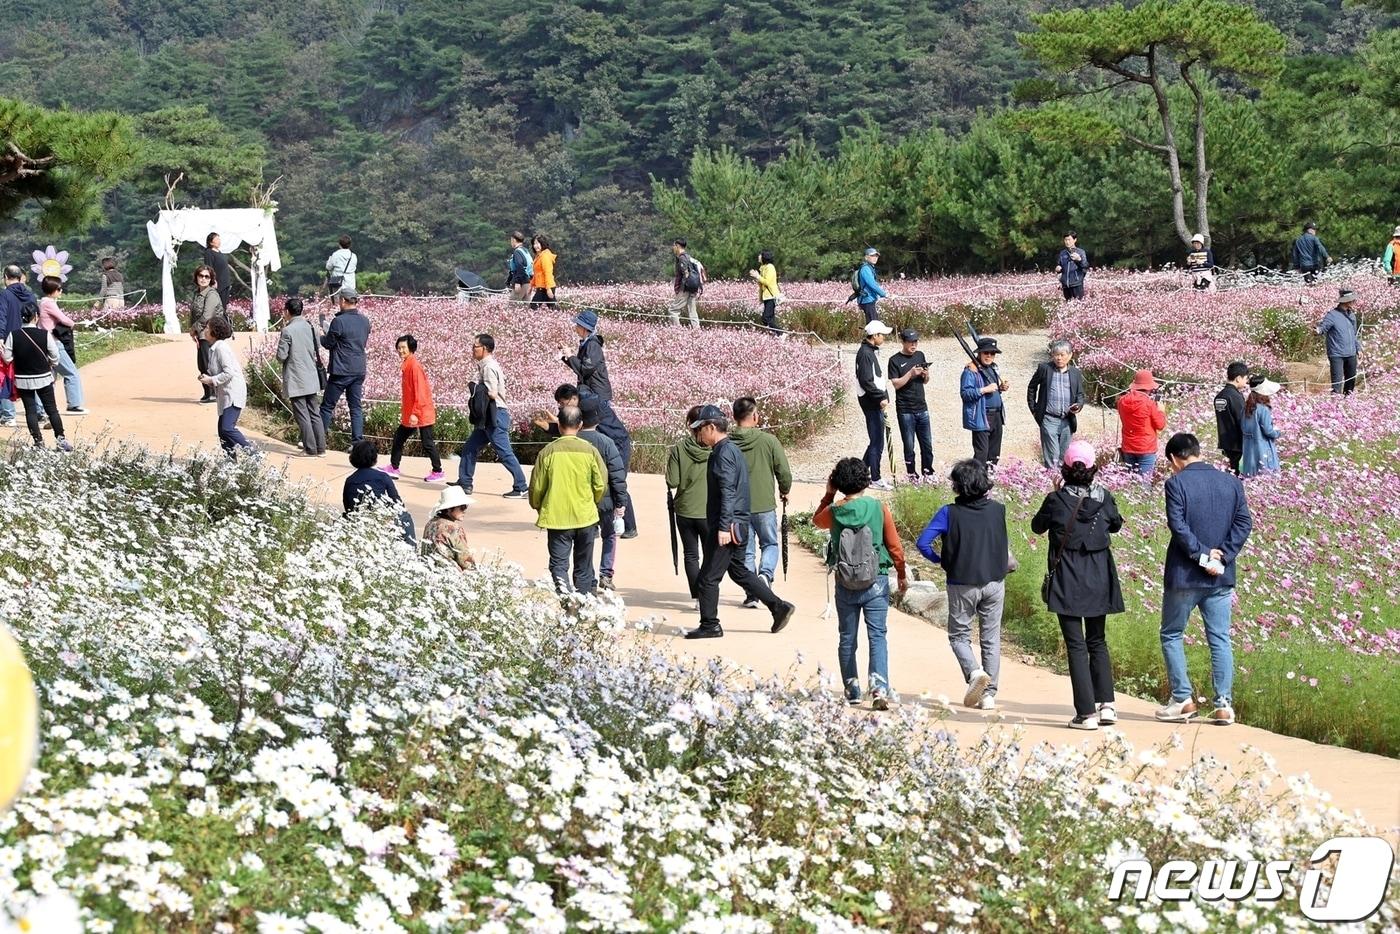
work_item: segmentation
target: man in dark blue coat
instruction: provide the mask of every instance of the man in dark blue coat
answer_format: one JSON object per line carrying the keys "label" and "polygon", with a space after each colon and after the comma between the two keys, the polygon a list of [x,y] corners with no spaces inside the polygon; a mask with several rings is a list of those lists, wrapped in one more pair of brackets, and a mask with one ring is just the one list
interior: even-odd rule
{"label": "man in dark blue coat", "polygon": [[1241,480],[1203,461],[1199,440],[1190,433],[1177,433],[1168,441],[1165,454],[1175,474],[1165,484],[1166,517],[1171,536],[1165,563],[1160,639],[1171,692],[1169,702],[1156,710],[1156,719],[1182,723],[1198,713],[1188,672],[1182,637],[1192,609],[1200,607],[1210,655],[1214,696],[1210,722],[1224,726],[1234,722],[1232,703],[1233,661],[1231,643],[1231,606],[1236,577],[1235,562],[1253,526]]}

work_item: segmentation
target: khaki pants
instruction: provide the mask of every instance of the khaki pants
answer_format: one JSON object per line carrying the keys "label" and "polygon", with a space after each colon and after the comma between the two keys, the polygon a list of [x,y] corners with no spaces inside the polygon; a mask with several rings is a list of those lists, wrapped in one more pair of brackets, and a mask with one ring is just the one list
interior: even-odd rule
{"label": "khaki pants", "polygon": [[678,326],[680,322],[680,314],[683,310],[688,312],[689,321],[692,328],[698,329],[700,325],[697,303],[697,294],[682,291],[676,293],[668,308],[672,324]]}

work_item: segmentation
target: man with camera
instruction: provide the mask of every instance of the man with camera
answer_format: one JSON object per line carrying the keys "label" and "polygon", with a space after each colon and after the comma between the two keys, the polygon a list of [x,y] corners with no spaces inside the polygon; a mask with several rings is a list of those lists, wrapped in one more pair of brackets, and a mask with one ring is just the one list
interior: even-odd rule
{"label": "man with camera", "polygon": [[1117,409],[1121,432],[1120,459],[1125,466],[1135,469],[1140,475],[1149,476],[1154,473],[1158,455],[1158,435],[1165,428],[1166,416],[1160,402],[1160,387],[1149,368],[1137,371],[1128,391],[1118,400]]}
{"label": "man with camera", "polygon": [[930,420],[925,394],[925,387],[929,380],[929,365],[924,353],[917,349],[919,334],[913,328],[900,331],[901,351],[892,355],[887,364],[887,376],[895,391],[896,413],[902,441],[906,473],[912,481],[917,477],[915,468],[916,440],[919,448],[921,474],[926,477],[933,475],[933,445]]}
{"label": "man with camera", "polygon": [[1027,387],[1027,404],[1040,430],[1042,462],[1047,469],[1058,470],[1063,453],[1068,447],[1077,427],[1077,414],[1082,410],[1085,400],[1082,375],[1079,369],[1071,364],[1072,348],[1068,341],[1060,339],[1051,342],[1048,348],[1050,361],[1039,364]]}

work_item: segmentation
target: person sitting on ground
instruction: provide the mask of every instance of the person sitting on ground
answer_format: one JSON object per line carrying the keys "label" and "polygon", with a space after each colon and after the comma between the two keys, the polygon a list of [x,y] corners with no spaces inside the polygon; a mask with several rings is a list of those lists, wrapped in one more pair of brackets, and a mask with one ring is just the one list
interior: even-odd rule
{"label": "person sitting on ground", "polygon": [[6,336],[0,354],[6,364],[13,364],[15,385],[23,404],[27,426],[35,447],[44,447],[44,442],[40,422],[41,406],[48,419],[59,449],[66,452],[73,450],[66,438],[54,391],[54,369],[59,359],[58,346],[51,333],[39,327],[37,305],[29,302],[20,311],[21,327]]}
{"label": "person sitting on ground", "polygon": [[1047,585],[1043,594],[1048,610],[1057,614],[1066,648],[1075,714],[1068,726],[1073,729],[1090,730],[1117,722],[1112,669],[1106,637],[1106,616],[1125,611],[1121,588],[1109,537],[1124,525],[1111,492],[1093,483],[1097,471],[1095,450],[1087,441],[1073,441],[1064,454],[1060,488],[1046,496],[1031,523],[1033,534],[1047,534]]}
{"label": "person sitting on ground", "polygon": [[1126,393],[1118,399],[1117,410],[1121,431],[1120,458],[1123,464],[1138,471],[1141,476],[1152,476],[1157,461],[1158,435],[1165,427],[1166,415],[1157,398],[1159,387],[1150,369],[1138,370]]}
{"label": "person sitting on ground", "polygon": [[1281,388],[1279,383],[1265,379],[1252,387],[1244,408],[1244,417],[1241,424],[1244,445],[1240,465],[1240,476],[1252,477],[1262,472],[1277,472],[1280,468],[1276,441],[1280,434],[1273,424],[1271,406],[1273,397]]}
{"label": "person sitting on ground", "polygon": [[[919,552],[946,572],[949,641],[968,687],[963,702],[968,708],[995,710],[994,698],[999,688],[1000,634],[1005,597],[1005,578],[1010,569],[1009,544],[1004,505],[988,497],[994,485],[983,462],[970,459],[957,462],[949,473],[956,501],[939,509],[916,541]],[[980,660],[971,649],[971,634],[974,618],[979,624]],[[942,552],[935,551],[934,542],[942,537]]]}
{"label": "person sitting on ground", "polygon": [[431,463],[431,472],[423,478],[425,482],[437,482],[444,479],[439,452],[434,438],[435,410],[431,386],[424,370],[416,355],[418,344],[414,335],[405,334],[396,341],[396,348],[401,360],[401,422],[392,438],[390,466],[384,471],[397,479],[405,443],[417,431],[421,444]]}
{"label": "person sitting on ground", "polygon": [[468,544],[465,515],[467,509],[474,501],[458,486],[449,486],[442,491],[433,509],[432,517],[425,526],[421,546],[424,555],[439,558],[463,570],[474,567],[476,563]]}
{"label": "person sitting on ground", "polygon": [[[868,467],[858,458],[844,458],[835,465],[812,521],[815,526],[831,532],[825,563],[836,575],[835,601],[838,618],[838,661],[847,701],[852,707],[862,701],[856,656],[860,618],[865,619],[869,653],[868,674],[870,695],[874,709],[885,710],[897,697],[889,681],[886,624],[890,603],[888,572],[895,568],[899,593],[907,591],[908,581],[902,544],[888,505],[866,494],[870,483]],[[844,497],[840,503],[832,504],[838,491]]]}
{"label": "person sitting on ground", "polygon": [[347,517],[358,508],[377,499],[391,501],[400,507],[398,518],[405,541],[412,545],[416,545],[416,536],[412,517],[403,506],[403,502],[392,477],[375,468],[379,457],[376,443],[363,439],[352,444],[349,454],[350,465],[355,469],[344,481],[342,495],[344,513]]}

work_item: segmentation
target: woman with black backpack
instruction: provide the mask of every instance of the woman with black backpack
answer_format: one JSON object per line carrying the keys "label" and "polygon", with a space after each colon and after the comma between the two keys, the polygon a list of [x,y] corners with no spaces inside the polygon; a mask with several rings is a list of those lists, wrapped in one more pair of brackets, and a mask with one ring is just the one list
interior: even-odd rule
{"label": "woman with black backpack", "polygon": [[1111,493],[1093,483],[1097,471],[1095,451],[1087,441],[1072,441],[1063,457],[1061,488],[1047,495],[1030,525],[1035,534],[1048,533],[1047,572],[1041,592],[1048,608],[1057,614],[1066,646],[1075,711],[1070,729],[1095,730],[1101,724],[1116,724],[1112,671],[1105,631],[1107,615],[1125,610],[1109,536],[1119,531],[1124,523]]}

